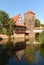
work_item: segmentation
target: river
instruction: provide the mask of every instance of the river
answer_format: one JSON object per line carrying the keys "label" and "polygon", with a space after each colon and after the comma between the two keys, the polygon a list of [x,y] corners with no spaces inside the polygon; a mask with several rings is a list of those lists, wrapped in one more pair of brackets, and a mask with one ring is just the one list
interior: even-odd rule
{"label": "river", "polygon": [[6,54],[3,52],[3,54],[0,54],[0,65],[44,65],[44,45],[39,45],[41,44],[37,45],[35,45],[29,44],[31,45],[27,45],[26,49],[24,50],[24,54],[22,55],[21,60],[17,60],[16,58],[12,57],[11,56]]}

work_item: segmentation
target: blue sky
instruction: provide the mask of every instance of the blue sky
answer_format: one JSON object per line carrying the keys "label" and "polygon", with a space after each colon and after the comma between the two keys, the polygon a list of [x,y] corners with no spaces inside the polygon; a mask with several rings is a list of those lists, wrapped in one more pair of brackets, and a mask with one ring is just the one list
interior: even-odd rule
{"label": "blue sky", "polygon": [[11,17],[12,17],[18,14],[21,14],[23,18],[24,13],[29,10],[31,10],[36,13],[36,16],[34,16],[42,22],[40,23],[44,23],[44,0],[0,0],[0,10],[2,10],[6,11],[9,15]]}

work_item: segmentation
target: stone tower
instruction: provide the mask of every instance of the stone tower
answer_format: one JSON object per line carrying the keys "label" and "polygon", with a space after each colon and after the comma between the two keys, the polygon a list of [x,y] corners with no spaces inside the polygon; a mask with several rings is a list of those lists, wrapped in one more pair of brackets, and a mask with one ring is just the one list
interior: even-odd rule
{"label": "stone tower", "polygon": [[34,23],[35,19],[35,13],[34,13],[30,10],[28,11],[24,14],[24,21],[26,25],[27,25],[30,32],[29,33],[30,43],[34,43],[35,33],[34,35],[34,31],[35,21]]}

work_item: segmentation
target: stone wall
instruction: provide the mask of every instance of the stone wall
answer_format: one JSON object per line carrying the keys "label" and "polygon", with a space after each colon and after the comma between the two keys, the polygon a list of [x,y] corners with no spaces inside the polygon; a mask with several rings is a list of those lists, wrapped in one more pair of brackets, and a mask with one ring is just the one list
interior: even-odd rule
{"label": "stone wall", "polygon": [[34,40],[35,37],[34,30],[35,24],[34,20],[35,22],[35,13],[31,12],[33,11],[28,11],[28,12],[24,14],[24,21],[26,25],[27,25],[29,30],[30,30],[29,35],[30,39],[30,43],[34,43],[35,38]]}
{"label": "stone wall", "polygon": [[15,39],[13,40],[15,45],[16,42],[21,42],[25,41],[25,34],[16,34],[15,31],[13,36],[11,36]]}
{"label": "stone wall", "polygon": [[6,35],[0,34],[0,38],[2,38],[2,41],[1,39],[0,44],[4,44],[8,41],[9,37]]}
{"label": "stone wall", "polygon": [[[11,41],[15,42],[13,43],[15,44],[17,42],[21,42],[25,41],[25,34],[19,34],[13,33],[15,34],[11,36]],[[0,34],[0,36],[3,40],[0,41],[0,44],[6,44],[8,42],[9,38],[7,35]]]}

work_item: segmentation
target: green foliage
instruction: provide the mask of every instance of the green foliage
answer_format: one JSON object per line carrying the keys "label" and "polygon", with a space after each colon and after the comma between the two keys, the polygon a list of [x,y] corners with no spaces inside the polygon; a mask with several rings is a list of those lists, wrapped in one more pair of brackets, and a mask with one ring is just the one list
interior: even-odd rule
{"label": "green foliage", "polygon": [[2,28],[0,28],[0,35],[2,32]]}
{"label": "green foliage", "polygon": [[9,19],[9,23],[7,24],[9,24],[8,29],[7,29],[10,34],[11,35],[12,35],[14,27],[14,21],[11,19]]}
{"label": "green foliage", "polygon": [[10,36],[11,35],[12,35],[14,24],[13,20],[9,18],[8,14],[4,11],[0,11],[0,35],[2,33]]}
{"label": "green foliage", "polygon": [[44,43],[44,30],[41,34],[40,32],[39,38],[41,43]]}
{"label": "green foliage", "polygon": [[7,24],[7,22],[9,18],[8,14],[4,11],[1,11],[0,9],[0,24]]}
{"label": "green foliage", "polygon": [[44,27],[44,24],[41,24],[42,27]]}
{"label": "green foliage", "polygon": [[35,27],[40,27],[40,20],[36,19],[35,20]]}
{"label": "green foliage", "polygon": [[4,45],[3,44],[3,48],[5,51],[9,51],[9,49],[12,53],[14,48],[13,45],[13,43],[10,38],[7,43]]}
{"label": "green foliage", "polygon": [[0,10],[0,34],[3,33],[3,29],[7,23],[7,22],[9,18],[8,14],[4,11]]}
{"label": "green foliage", "polygon": [[14,24],[13,20],[9,18],[8,14],[4,11],[0,11],[0,35],[2,33],[9,36],[9,40],[3,47],[4,50],[9,51],[7,50],[13,51],[13,43],[10,38],[12,34],[14,26]]}
{"label": "green foliage", "polygon": [[35,36],[35,41],[39,42],[39,33],[36,33]]}

